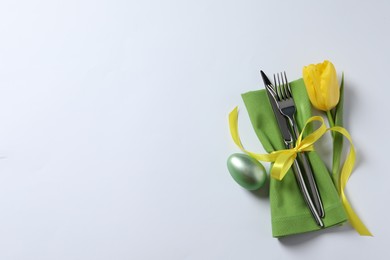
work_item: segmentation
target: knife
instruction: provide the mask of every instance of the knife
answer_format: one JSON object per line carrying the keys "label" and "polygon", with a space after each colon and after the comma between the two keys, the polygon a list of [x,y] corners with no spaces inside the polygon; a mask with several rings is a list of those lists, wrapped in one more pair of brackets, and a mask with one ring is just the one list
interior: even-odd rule
{"label": "knife", "polygon": [[[273,86],[271,82],[263,71],[261,70],[261,74],[266,90],[267,95],[269,100],[281,133],[283,139],[285,144],[286,148],[293,148],[293,139],[290,133],[288,125],[286,119],[280,112],[276,103],[276,94]],[[320,227],[325,227],[318,212],[317,211],[308,191],[307,187],[297,160],[295,160],[292,166],[297,182],[302,194],[305,201],[313,217],[316,222]]]}

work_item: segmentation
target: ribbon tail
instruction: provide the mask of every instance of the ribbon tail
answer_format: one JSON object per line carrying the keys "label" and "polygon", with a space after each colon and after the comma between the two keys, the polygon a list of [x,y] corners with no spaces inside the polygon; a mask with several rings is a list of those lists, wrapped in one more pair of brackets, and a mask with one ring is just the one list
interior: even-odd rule
{"label": "ribbon tail", "polygon": [[244,148],[241,142],[238,131],[238,107],[235,107],[229,114],[229,126],[231,135],[234,142],[243,152],[244,150]]}
{"label": "ribbon tail", "polygon": [[373,236],[371,233],[354,211],[347,198],[344,191],[347,184],[349,178],[352,172],[355,161],[355,151],[351,136],[349,134],[345,128],[340,127],[336,126],[328,129],[340,133],[347,138],[350,143],[350,150],[348,154],[347,158],[343,165],[340,177],[340,194],[342,202],[348,216],[349,221],[352,226],[360,235],[365,236]]}
{"label": "ribbon tail", "polygon": [[343,190],[341,193],[341,196],[342,202],[347,213],[351,226],[362,236],[373,236],[372,234],[360,219],[354,211],[348,201],[344,192]]}

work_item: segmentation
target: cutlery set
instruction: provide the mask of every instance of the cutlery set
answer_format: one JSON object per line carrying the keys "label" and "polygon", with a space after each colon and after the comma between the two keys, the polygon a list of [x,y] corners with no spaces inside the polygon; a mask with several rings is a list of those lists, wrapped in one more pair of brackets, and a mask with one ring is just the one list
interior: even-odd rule
{"label": "cutlery set", "polygon": [[[274,85],[272,83],[263,71],[260,72],[266,89],[267,95],[269,100],[277,122],[286,148],[293,148],[299,135],[299,132],[295,118],[295,114],[297,113],[295,104],[290,85],[287,79],[286,72],[274,74]],[[325,226],[322,220],[325,215],[322,201],[318,189],[311,167],[305,153],[299,153],[297,157],[294,161],[292,167],[297,183],[305,202],[318,226],[322,228]]]}

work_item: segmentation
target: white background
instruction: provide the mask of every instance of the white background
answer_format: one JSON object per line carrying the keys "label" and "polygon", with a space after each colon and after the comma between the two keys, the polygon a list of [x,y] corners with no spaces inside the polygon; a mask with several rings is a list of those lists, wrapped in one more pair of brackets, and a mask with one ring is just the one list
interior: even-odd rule
{"label": "white background", "polygon": [[[388,113],[390,109],[390,36],[390,2],[383,1],[117,1],[1,1],[0,9],[0,259],[57,259],[281,259],[388,259],[389,213],[388,206],[390,181],[388,149]],[[240,105],[240,131],[247,148],[259,152],[263,151],[250,125],[240,94],[263,87],[259,74],[260,68],[269,74],[286,69],[290,80],[300,78],[303,65],[320,62],[328,58],[334,63],[339,74],[345,73],[346,125],[353,137],[358,154],[357,167],[347,187],[350,200],[358,214],[374,234],[373,238],[361,237],[348,225],[319,232],[280,239],[272,238],[270,220],[269,202],[265,192],[253,193],[244,190],[233,181],[226,168],[226,158],[237,151],[228,132],[227,114],[236,105]]]}

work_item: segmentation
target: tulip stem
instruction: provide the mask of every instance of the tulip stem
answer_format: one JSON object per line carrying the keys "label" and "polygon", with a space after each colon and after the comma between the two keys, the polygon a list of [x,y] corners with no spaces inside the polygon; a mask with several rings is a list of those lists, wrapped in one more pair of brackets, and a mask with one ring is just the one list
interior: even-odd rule
{"label": "tulip stem", "polygon": [[[334,120],[332,114],[330,110],[326,111],[326,112],[330,127],[334,127],[335,125]],[[334,137],[334,132],[331,132],[333,139]]]}

